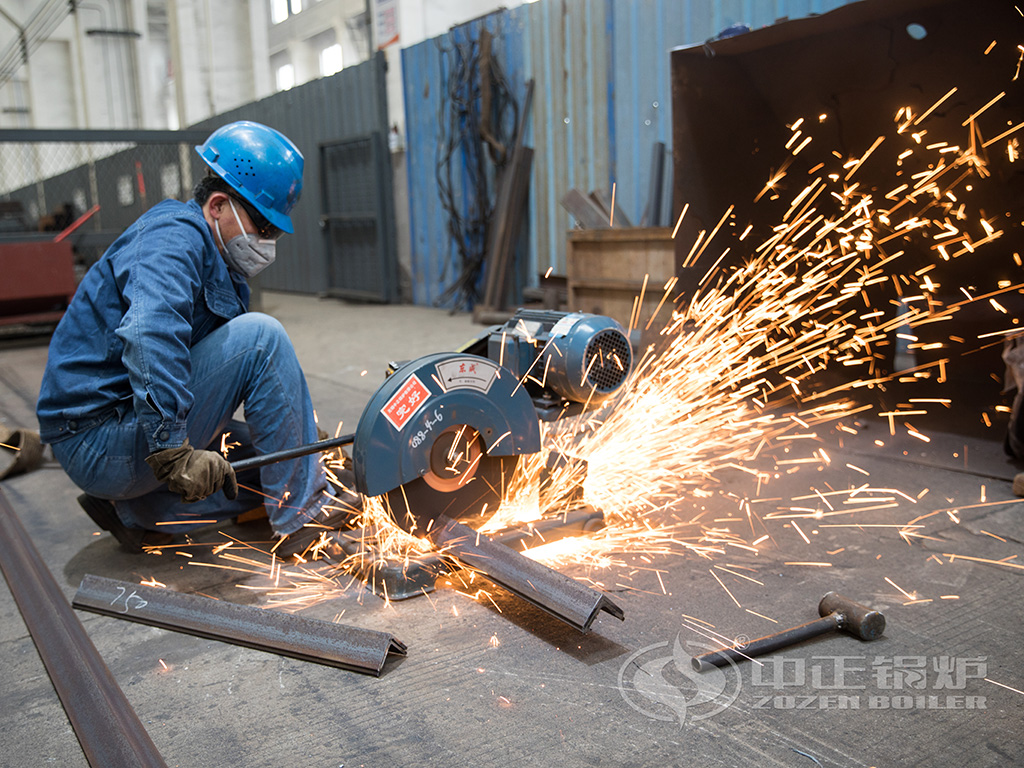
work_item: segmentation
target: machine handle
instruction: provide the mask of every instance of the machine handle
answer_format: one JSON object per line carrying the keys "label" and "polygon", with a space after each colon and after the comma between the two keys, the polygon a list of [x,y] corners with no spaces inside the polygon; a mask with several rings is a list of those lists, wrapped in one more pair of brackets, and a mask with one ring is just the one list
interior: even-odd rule
{"label": "machine handle", "polygon": [[318,442],[231,462],[231,467],[236,473],[244,470],[261,467],[266,465],[325,451],[353,443],[355,439],[355,433],[350,433]]}

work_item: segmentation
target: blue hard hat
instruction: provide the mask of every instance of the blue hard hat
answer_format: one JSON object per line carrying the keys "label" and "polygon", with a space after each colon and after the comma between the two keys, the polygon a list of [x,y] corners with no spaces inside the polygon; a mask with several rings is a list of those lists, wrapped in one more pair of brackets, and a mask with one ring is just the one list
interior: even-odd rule
{"label": "blue hard hat", "polygon": [[237,121],[218,128],[209,136],[204,144],[195,147],[203,161],[247,201],[253,205],[272,225],[287,233],[292,233],[294,229],[289,214],[299,198],[302,190],[303,156],[294,143],[277,130],[253,121]]}

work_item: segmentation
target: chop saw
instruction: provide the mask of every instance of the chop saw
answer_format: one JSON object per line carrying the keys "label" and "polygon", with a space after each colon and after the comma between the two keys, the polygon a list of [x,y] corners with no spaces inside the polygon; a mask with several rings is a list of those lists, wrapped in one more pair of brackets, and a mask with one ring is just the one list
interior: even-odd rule
{"label": "chop saw", "polygon": [[392,364],[388,377],[366,405],[354,434],[234,463],[236,471],[350,444],[356,490],[363,495],[384,497],[397,524],[411,534],[429,539],[441,554],[473,569],[584,632],[602,609],[622,620],[623,611],[604,595],[479,534],[469,525],[498,510],[522,456],[541,451],[540,421],[565,417],[606,402],[624,386],[632,369],[633,353],[628,336],[614,318],[584,313],[520,310],[503,325],[494,327],[456,352],[432,354],[401,364]]}

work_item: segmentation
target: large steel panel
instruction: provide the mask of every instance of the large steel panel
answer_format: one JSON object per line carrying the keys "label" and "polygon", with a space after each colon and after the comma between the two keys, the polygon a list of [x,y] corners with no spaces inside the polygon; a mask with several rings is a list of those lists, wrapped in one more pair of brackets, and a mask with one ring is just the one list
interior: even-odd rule
{"label": "large steel panel", "polygon": [[447,268],[454,269],[455,247],[448,234],[446,216],[438,194],[435,170],[437,147],[440,140],[438,117],[442,81],[435,41],[428,41],[402,50],[403,83],[406,119],[412,295],[414,304],[431,305],[441,293]]}
{"label": "large steel panel", "polygon": [[[612,53],[614,162],[613,175],[617,183],[617,201],[636,224],[644,211],[650,180],[652,148],[657,141],[666,144],[664,199],[667,207],[672,200],[671,189],[672,116],[669,53],[673,48],[698,44],[715,37],[733,25],[744,25],[752,29],[768,26],[783,18],[797,18],[834,9],[854,0],[689,0],[679,2],[664,0],[613,1],[614,48]],[[678,213],[678,208],[664,211],[671,222]]]}

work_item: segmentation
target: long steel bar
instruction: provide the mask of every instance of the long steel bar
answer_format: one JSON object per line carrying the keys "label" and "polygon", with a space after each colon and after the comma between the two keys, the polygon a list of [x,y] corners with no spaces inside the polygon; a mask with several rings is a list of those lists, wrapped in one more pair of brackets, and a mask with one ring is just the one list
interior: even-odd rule
{"label": "long steel bar", "polygon": [[441,553],[479,572],[490,580],[583,632],[587,632],[599,611],[603,610],[623,621],[624,611],[606,596],[471,529],[442,515],[428,536]]}
{"label": "long steel bar", "polygon": [[0,566],[41,658],[90,765],[96,768],[162,768],[166,764],[62,593],[0,488]]}
{"label": "long steel bar", "polygon": [[355,434],[351,433],[313,443],[232,462],[231,465],[235,472],[255,468],[285,460],[291,459],[348,445],[354,442]]}
{"label": "long steel bar", "polygon": [[306,618],[250,606],[86,574],[73,601],[74,607],[119,618],[301,659],[379,676],[389,653],[405,655],[406,646],[388,633]]}

